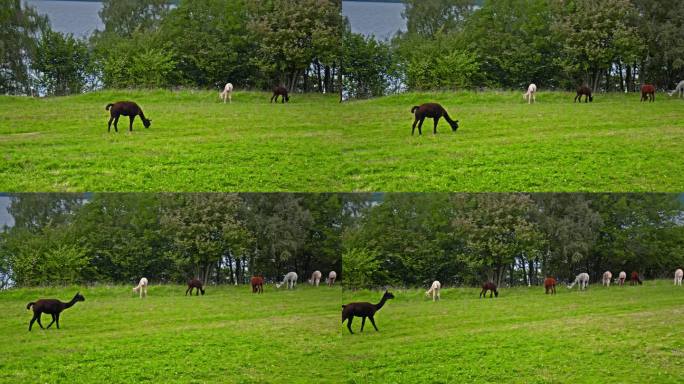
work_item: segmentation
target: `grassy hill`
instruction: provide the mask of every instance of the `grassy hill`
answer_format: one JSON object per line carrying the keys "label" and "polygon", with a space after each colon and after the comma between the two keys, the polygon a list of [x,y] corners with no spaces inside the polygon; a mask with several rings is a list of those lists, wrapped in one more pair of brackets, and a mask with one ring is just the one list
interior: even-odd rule
{"label": "grassy hill", "polygon": [[[0,97],[0,191],[458,191],[684,191],[684,102],[659,93],[655,103],[640,103],[638,94],[597,95],[593,104],[573,104],[573,93],[539,93],[536,106],[524,104],[520,92],[415,93],[339,104],[336,96],[293,95],[290,105],[270,104],[267,93],[236,92],[232,106],[220,103],[215,91],[126,91],[121,90],[47,99]],[[431,120],[426,121],[423,137],[411,136],[411,106],[429,101],[441,102],[462,127],[454,135],[443,120],[437,136],[431,135]],[[126,119],[120,120],[120,133],[107,133],[106,103],[124,99],[136,100],[154,123],[147,131],[137,120],[133,135],[125,134]]]}

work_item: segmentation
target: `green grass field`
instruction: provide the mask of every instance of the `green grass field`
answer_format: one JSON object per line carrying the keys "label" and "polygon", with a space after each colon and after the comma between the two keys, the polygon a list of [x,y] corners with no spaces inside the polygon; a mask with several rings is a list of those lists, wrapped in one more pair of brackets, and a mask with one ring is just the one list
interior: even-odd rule
{"label": "green grass field", "polygon": [[684,288],[673,288],[670,281],[647,281],[644,286],[605,289],[594,284],[584,293],[559,288],[557,296],[545,296],[541,287],[502,289],[497,299],[478,299],[478,289],[442,289],[442,301],[435,303],[424,297],[422,290],[392,290],[396,297],[377,313],[376,322],[381,332],[375,332],[369,322],[363,333],[359,333],[360,319],[354,321],[355,336],[340,325],[340,302],[365,301],[377,302],[382,293],[299,286],[296,291],[277,291],[270,285],[262,296],[250,294],[248,287],[209,287],[204,297],[183,297],[183,286],[151,286],[146,300],[133,297],[129,287],[80,288],[87,300],[63,312],[60,329],[26,331],[32,313],[25,309],[26,303],[45,296],[69,300],[77,288],[11,290],[0,293],[0,336],[0,382],[130,382],[327,383],[451,383],[455,382],[576,383],[622,382],[676,383],[684,379]]}
{"label": "green grass field", "polygon": [[[644,286],[605,289],[593,283],[586,292],[570,291],[560,285],[556,296],[546,296],[541,287],[502,289],[497,299],[478,299],[479,289],[442,289],[442,302],[434,303],[423,296],[423,290],[393,291],[396,297],[377,313],[375,320],[381,332],[375,332],[368,321],[364,333],[351,335],[344,329],[344,359],[349,382],[400,383],[448,383],[467,382],[490,383],[679,383],[684,377],[684,288],[673,288],[671,281],[647,281]],[[382,293],[344,291],[344,301],[378,301]],[[354,331],[358,332],[361,322],[355,318]]]}
{"label": "green grass field", "polygon": [[[149,286],[149,298],[142,300],[132,296],[131,287],[80,288],[86,300],[63,312],[60,321],[61,329],[41,330],[36,322],[31,333],[26,330],[33,313],[25,309],[27,303],[41,297],[57,297],[67,302],[78,289],[26,289],[0,292],[0,307],[4,308],[0,321],[0,382],[13,383],[51,382],[98,383],[168,382],[191,383],[242,383],[311,382],[316,378],[339,374],[344,369],[331,356],[338,350],[341,337],[339,325],[341,290],[327,287],[312,288],[301,286],[294,291],[277,290],[271,286],[265,287],[264,295],[253,295],[248,287],[208,287],[205,297],[184,297],[184,286]],[[49,325],[50,315],[43,316],[43,326]]]}
{"label": "green grass field", "polygon": [[[233,105],[220,104],[216,91],[126,91],[122,90],[48,99],[0,97],[0,191],[421,191],[684,191],[684,102],[659,93],[655,103],[639,103],[639,95],[597,94],[593,104],[572,104],[573,94],[540,92],[537,105],[525,105],[520,92],[411,93],[371,100],[338,104],[336,96],[293,95],[290,105],[271,105],[267,93],[235,92]],[[423,137],[411,136],[411,106],[432,100],[442,103],[462,127],[453,135],[443,121],[438,136],[431,135],[431,120],[426,121]],[[104,108],[107,103],[123,99],[137,100],[153,123],[147,131],[138,120],[133,136],[125,134],[126,120],[120,122],[121,133],[106,133],[108,114]]]}

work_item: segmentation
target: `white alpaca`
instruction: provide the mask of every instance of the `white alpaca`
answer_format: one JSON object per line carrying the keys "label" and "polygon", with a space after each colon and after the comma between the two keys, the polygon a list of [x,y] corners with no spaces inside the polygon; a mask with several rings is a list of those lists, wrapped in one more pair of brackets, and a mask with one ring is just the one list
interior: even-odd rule
{"label": "white alpaca", "polygon": [[290,289],[294,289],[296,285],[298,277],[297,273],[295,272],[288,272],[284,277],[283,281],[280,283],[276,283],[276,288],[280,288],[283,284],[287,284],[287,288]]}
{"label": "white alpaca", "polygon": [[673,96],[676,92],[680,98],[684,97],[684,80],[681,80],[673,91],[669,92],[669,96]]}
{"label": "white alpaca", "polygon": [[318,287],[322,276],[322,273],[319,271],[317,270],[313,272],[311,277],[308,281],[309,284],[314,285]]}
{"label": "white alpaca", "polygon": [[336,279],[337,275],[335,271],[330,271],[328,278],[327,277],[326,282],[329,287],[333,286]]}
{"label": "white alpaca", "polygon": [[528,86],[528,90],[524,95],[523,93],[523,98],[528,101],[528,104],[531,104],[532,102],[536,102],[535,94],[536,94],[537,89],[536,85],[532,83]]}
{"label": "white alpaca", "polygon": [[139,292],[140,294],[140,298],[146,297],[147,296],[147,292],[148,280],[144,277],[140,279],[139,284],[135,287],[133,289],[134,292]]}
{"label": "white alpaca", "polygon": [[439,281],[434,281],[431,286],[429,290],[425,292],[426,296],[432,296],[433,301],[440,300],[440,293],[441,285]]}
{"label": "white alpaca", "polygon": [[622,271],[619,274],[618,280],[618,284],[621,286],[623,286],[626,280],[627,274],[626,276],[626,272]]}
{"label": "white alpaca", "polygon": [[684,276],[684,272],[682,269],[678,269],[675,271],[674,284],[677,286],[681,286],[682,284],[682,280]]}
{"label": "white alpaca", "polygon": [[588,285],[590,277],[587,273],[580,273],[571,285],[566,288],[571,289],[573,288],[575,284],[579,283],[579,287],[580,291],[586,289]]}
{"label": "white alpaca", "polygon": [[227,99],[231,104],[232,102],[232,96],[233,86],[231,83],[227,83],[224,88],[225,89],[221,92],[220,93],[220,97],[223,101],[225,105]]}
{"label": "white alpaca", "polygon": [[606,271],[605,273],[604,271],[602,282],[603,286],[609,287],[612,279],[612,274],[610,271]]}

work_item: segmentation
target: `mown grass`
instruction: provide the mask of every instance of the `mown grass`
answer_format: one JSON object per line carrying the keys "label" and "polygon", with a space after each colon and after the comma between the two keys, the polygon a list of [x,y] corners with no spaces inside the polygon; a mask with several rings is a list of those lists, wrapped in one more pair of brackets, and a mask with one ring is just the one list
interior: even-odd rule
{"label": "mown grass", "polygon": [[[32,313],[25,309],[26,304],[41,297],[56,297],[68,301],[78,288],[58,289],[25,289],[0,292],[0,303],[3,313],[0,317],[0,382],[17,383],[50,382],[97,383],[168,382],[191,383],[265,383],[330,382],[330,375],[340,375],[343,369],[331,355],[336,354],[341,336],[339,327],[340,289],[324,287],[315,288],[300,286],[295,291],[277,290],[271,286],[265,287],[264,295],[253,295],[248,287],[208,287],[206,296],[184,297],[184,286],[152,286],[149,290],[149,297],[143,300],[133,297],[129,287],[79,288],[86,299],[62,313],[60,329],[41,330],[36,323],[32,331],[26,331]],[[48,326],[50,317],[43,316],[43,325]]]}
{"label": "mown grass", "polygon": [[[497,299],[478,299],[479,289],[443,289],[441,302],[434,303],[423,296],[423,290],[393,291],[396,297],[380,310],[375,320],[381,332],[375,332],[368,321],[364,333],[358,333],[360,322],[357,318],[354,325],[355,334],[351,335],[344,329],[342,341],[346,346],[341,359],[345,364],[349,382],[400,383],[445,383],[466,382],[489,383],[639,383],[677,383],[684,378],[684,289],[673,287],[671,281],[647,281],[644,286],[604,288],[593,284],[586,292],[570,291],[560,286],[556,296],[545,296],[542,287],[502,289]],[[382,293],[364,291],[354,292],[344,291],[344,301],[378,301]]]}
{"label": "mown grass", "polygon": [[[525,105],[520,92],[411,93],[370,100],[338,104],[336,96],[293,95],[290,105],[270,104],[268,93],[236,92],[233,105],[221,105],[215,91],[127,91],[123,90],[47,99],[0,97],[0,190],[6,192],[31,191],[484,191],[659,191],[678,192],[684,190],[684,102],[659,93],[655,103],[641,103],[637,94],[597,94],[593,104],[573,104],[573,94],[540,92],[535,106]],[[153,123],[147,131],[137,121],[134,135],[106,133],[106,103],[123,99],[137,100]],[[437,136],[431,134],[431,120],[425,122],[423,137],[411,136],[411,106],[430,101],[441,102],[462,127],[453,135],[443,121]]]}

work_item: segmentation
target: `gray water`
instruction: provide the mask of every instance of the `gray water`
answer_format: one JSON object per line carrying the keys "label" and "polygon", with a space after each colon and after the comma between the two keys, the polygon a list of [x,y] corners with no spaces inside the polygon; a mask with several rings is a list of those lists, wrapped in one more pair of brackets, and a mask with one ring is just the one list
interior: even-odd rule
{"label": "gray water", "polygon": [[[70,33],[77,37],[87,37],[97,29],[104,29],[98,14],[103,5],[98,2],[62,1],[46,0],[25,0],[29,5],[34,6],[41,14],[47,14],[54,29],[59,32]],[[357,2],[343,1],[343,14],[349,19],[353,32],[360,33],[368,36],[372,35],[379,39],[385,40],[390,38],[399,30],[405,30],[405,23],[401,16],[404,5],[399,3]]]}

